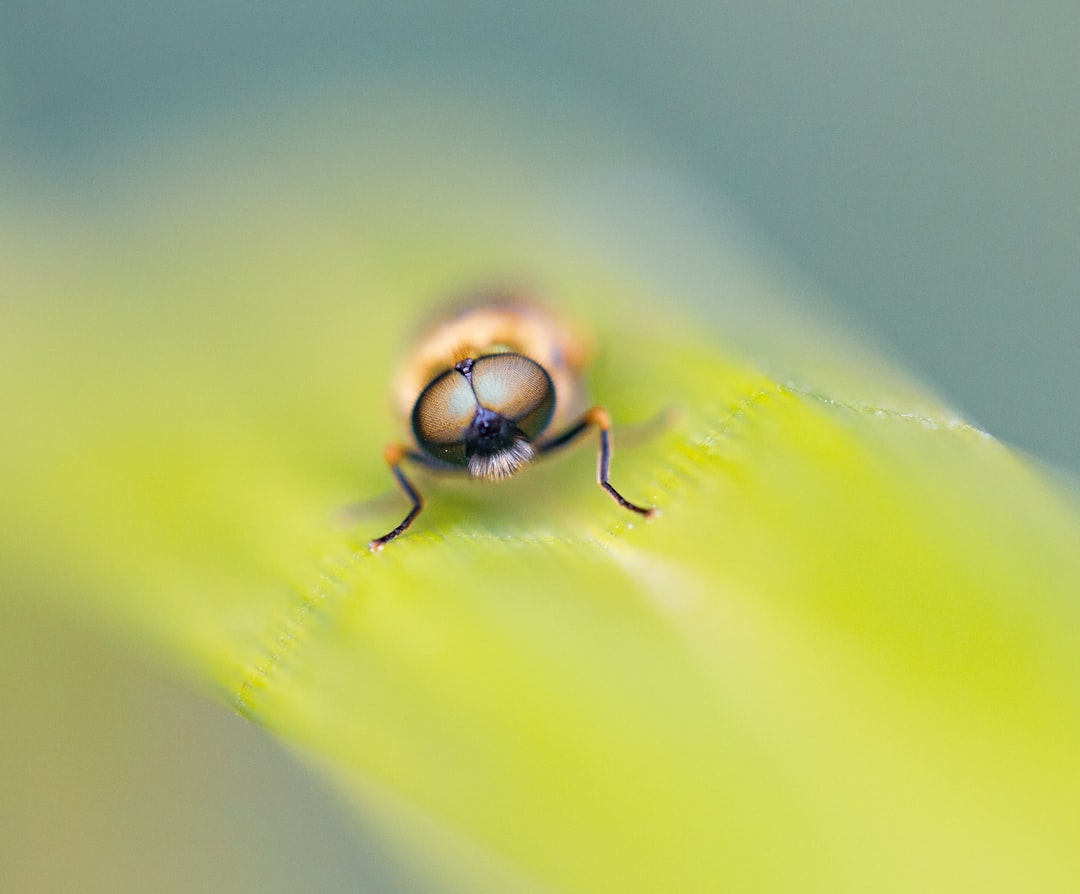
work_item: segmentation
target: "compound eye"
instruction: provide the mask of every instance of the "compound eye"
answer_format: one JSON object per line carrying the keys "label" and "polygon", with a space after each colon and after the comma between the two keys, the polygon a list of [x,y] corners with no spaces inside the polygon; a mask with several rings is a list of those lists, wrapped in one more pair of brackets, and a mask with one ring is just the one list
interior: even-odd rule
{"label": "compound eye", "polygon": [[537,437],[550,423],[555,407],[555,392],[551,379],[542,366],[520,354],[507,353],[482,356],[474,364],[471,375],[472,386],[480,404],[511,421],[531,440]]}
{"label": "compound eye", "polygon": [[428,452],[452,462],[465,462],[463,443],[477,410],[477,402],[468,380],[456,370],[449,370],[430,383],[417,400],[412,417],[412,427],[419,443]]}

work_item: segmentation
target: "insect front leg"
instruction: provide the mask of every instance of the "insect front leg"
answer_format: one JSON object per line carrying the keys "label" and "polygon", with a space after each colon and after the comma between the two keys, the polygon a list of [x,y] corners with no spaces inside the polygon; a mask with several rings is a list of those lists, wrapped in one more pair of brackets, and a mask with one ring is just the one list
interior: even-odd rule
{"label": "insect front leg", "polygon": [[410,526],[423,507],[423,499],[401,468],[401,464],[406,458],[424,464],[423,457],[401,444],[391,444],[384,449],[384,457],[400,487],[412,503],[411,509],[400,524],[388,533],[369,542],[369,549],[374,552],[381,551],[385,545],[399,536]]}
{"label": "insect front leg", "polygon": [[537,450],[538,454],[545,454],[561,448],[571,443],[583,434],[590,425],[596,425],[600,433],[600,444],[598,460],[598,483],[617,503],[625,508],[648,518],[659,513],[654,507],[643,507],[626,500],[610,482],[610,468],[613,451],[610,416],[604,407],[594,407],[584,413],[581,419],[564,432],[538,445]]}

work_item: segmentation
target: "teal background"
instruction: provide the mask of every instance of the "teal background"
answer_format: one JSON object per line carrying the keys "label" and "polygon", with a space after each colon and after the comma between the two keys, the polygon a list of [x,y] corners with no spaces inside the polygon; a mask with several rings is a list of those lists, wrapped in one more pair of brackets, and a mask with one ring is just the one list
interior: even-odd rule
{"label": "teal background", "polygon": [[1080,467],[1080,419],[1073,394],[1080,382],[1080,357],[1075,349],[1080,309],[1080,10],[1071,2],[909,2],[885,5],[832,2],[526,4],[226,3],[6,3],[0,14],[0,183],[22,195],[78,206],[102,200],[129,168],[157,158],[164,143],[238,125],[256,108],[275,117],[281,137],[296,106],[383,89],[438,90],[483,108],[514,108],[523,142],[541,147],[546,133],[570,127],[625,135],[628,152],[683,180],[708,208],[723,209],[896,354],[974,419],[999,436],[1074,470]]}

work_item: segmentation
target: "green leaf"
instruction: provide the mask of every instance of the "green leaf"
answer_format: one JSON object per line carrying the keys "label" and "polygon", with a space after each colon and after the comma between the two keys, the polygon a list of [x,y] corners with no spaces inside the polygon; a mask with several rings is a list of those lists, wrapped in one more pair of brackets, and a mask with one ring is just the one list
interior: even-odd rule
{"label": "green leaf", "polygon": [[[64,237],[84,250],[58,258],[32,222],[20,227],[13,266],[18,322],[1,333],[3,399],[14,424],[1,474],[5,594],[35,593],[95,621],[281,738],[332,780],[349,803],[382,822],[440,889],[480,891],[1062,890],[1079,874],[1074,822],[1080,805],[1080,668],[1077,661],[1080,517],[1073,495],[1024,459],[875,362],[770,314],[760,326],[719,333],[705,311],[647,279],[566,253],[544,273],[561,303],[592,323],[599,350],[589,389],[617,420],[613,481],[631,499],[659,505],[663,516],[647,523],[619,509],[595,484],[595,445],[576,449],[495,488],[417,475],[429,505],[406,536],[375,556],[365,543],[397,522],[406,508],[379,456],[383,442],[401,436],[387,408],[388,378],[400,344],[438,290],[464,269],[503,270],[518,253],[511,237],[480,252],[476,232],[459,232],[419,258],[367,223],[364,262],[352,262],[303,214],[233,212],[223,220],[167,204],[160,224],[112,220],[103,236]],[[736,301],[748,308],[775,286],[748,276]],[[344,524],[341,509],[373,497],[374,508]]]}

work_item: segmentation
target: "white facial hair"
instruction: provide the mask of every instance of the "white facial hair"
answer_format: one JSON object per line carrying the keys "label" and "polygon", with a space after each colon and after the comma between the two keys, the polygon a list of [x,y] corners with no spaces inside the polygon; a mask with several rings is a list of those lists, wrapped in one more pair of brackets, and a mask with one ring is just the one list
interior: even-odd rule
{"label": "white facial hair", "polygon": [[519,437],[506,449],[492,454],[475,454],[468,459],[469,472],[472,477],[494,480],[509,478],[523,465],[534,458],[535,451],[531,443]]}

